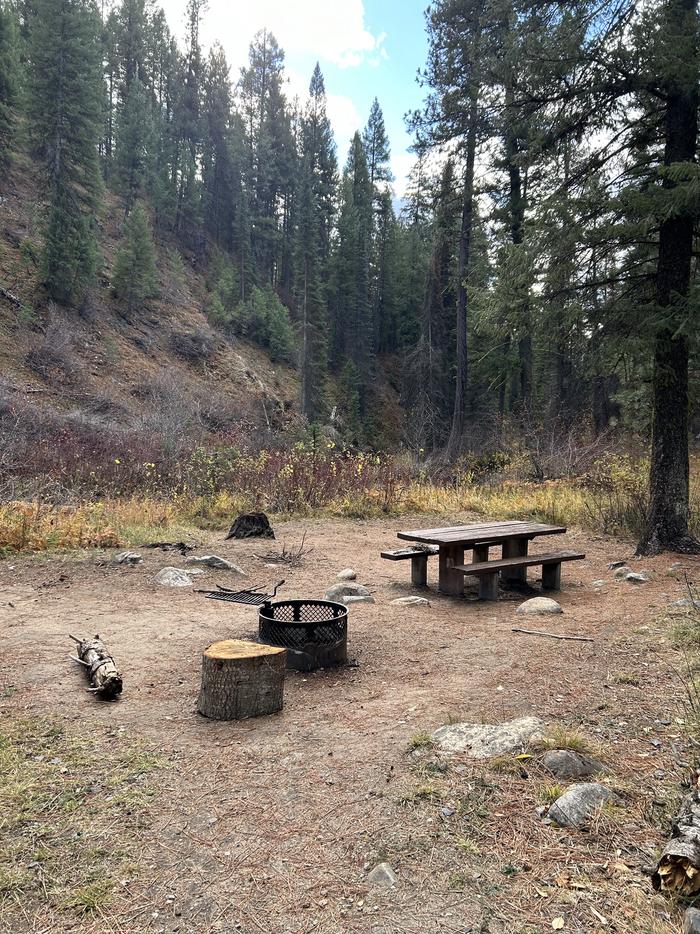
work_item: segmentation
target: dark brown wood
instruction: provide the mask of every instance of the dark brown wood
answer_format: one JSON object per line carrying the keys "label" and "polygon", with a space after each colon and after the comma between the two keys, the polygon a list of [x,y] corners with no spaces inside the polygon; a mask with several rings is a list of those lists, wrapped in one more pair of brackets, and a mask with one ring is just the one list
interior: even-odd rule
{"label": "dark brown wood", "polygon": [[543,554],[538,555],[532,554],[526,556],[495,560],[491,561],[457,565],[454,570],[466,575],[476,576],[520,566],[527,567],[540,565],[545,566],[568,561],[581,560],[585,558],[585,553],[569,551]]}
{"label": "dark brown wood", "polygon": [[544,564],[542,568],[542,589],[557,591],[561,589],[561,563],[553,563],[551,564]]}
{"label": "dark brown wood", "polygon": [[469,525],[440,529],[427,529],[397,532],[398,539],[441,545],[459,544],[466,548],[488,541],[493,544],[512,538],[532,538],[544,535],[563,534],[567,531],[566,527],[536,523],[520,522],[496,523]]}
{"label": "dark brown wood", "polygon": [[417,555],[427,555],[425,556],[437,555],[439,550],[437,547],[426,550],[411,548],[387,551],[383,551],[379,554],[383,559],[394,561],[398,561],[411,559]]}
{"label": "dark brown wood", "polygon": [[274,713],[282,709],[284,680],[286,661],[286,649],[242,640],[225,640],[211,644],[203,653],[201,686],[198,703],[198,711],[208,718],[223,720],[236,720]]}
{"label": "dark brown wood", "polygon": [[94,638],[79,638],[70,634],[71,639],[77,644],[78,657],[70,656],[84,667],[90,679],[91,685],[88,689],[106,699],[113,699],[122,692],[122,677],[112,657],[105,644],[97,634]]}
{"label": "dark brown wood", "polygon": [[457,544],[443,545],[439,553],[439,577],[438,588],[440,592],[450,595],[464,595],[464,577],[459,571],[455,570],[456,566],[461,564],[464,560],[464,547]]}
{"label": "dark brown wood", "polygon": [[498,600],[499,592],[499,573],[497,571],[487,574],[485,573],[479,576],[479,599],[494,601]]}
{"label": "dark brown wood", "polygon": [[[528,552],[528,538],[513,537],[503,541],[502,554],[502,559],[521,558],[527,556]],[[524,583],[527,577],[526,570],[526,566],[519,562],[512,565],[508,565],[503,569],[502,576],[505,585],[516,583]]]}

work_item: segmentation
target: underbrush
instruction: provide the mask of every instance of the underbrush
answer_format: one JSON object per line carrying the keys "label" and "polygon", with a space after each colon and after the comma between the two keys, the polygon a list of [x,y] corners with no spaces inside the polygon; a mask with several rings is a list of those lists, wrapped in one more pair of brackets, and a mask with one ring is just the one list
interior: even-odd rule
{"label": "underbrush", "polygon": [[[626,455],[604,455],[581,475],[533,481],[526,456],[504,452],[465,459],[456,465],[418,465],[406,455],[383,455],[339,449],[333,441],[314,439],[288,447],[254,451],[227,440],[207,447],[197,445],[168,458],[161,450],[157,459],[149,459],[140,447],[125,443],[118,456],[106,456],[105,447],[93,452],[94,460],[81,461],[79,471],[73,462],[82,448],[73,435],[46,447],[41,474],[30,477],[10,468],[0,471],[5,481],[5,495],[0,497],[0,554],[137,544],[190,529],[219,529],[241,511],[263,510],[278,518],[307,517],[371,518],[420,514],[475,516],[498,520],[517,518],[583,527],[594,531],[634,538],[640,534],[647,509],[647,463]],[[694,482],[692,525],[700,533],[700,486]]]}

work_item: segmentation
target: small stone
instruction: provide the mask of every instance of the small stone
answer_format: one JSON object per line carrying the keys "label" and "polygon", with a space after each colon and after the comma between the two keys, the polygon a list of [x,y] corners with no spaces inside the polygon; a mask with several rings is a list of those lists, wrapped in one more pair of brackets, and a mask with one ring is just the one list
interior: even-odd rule
{"label": "small stone", "polygon": [[564,827],[580,828],[586,826],[593,817],[598,809],[607,803],[614,803],[620,800],[611,789],[599,783],[581,783],[573,785],[553,803],[548,812],[548,817],[557,824]]}
{"label": "small stone", "polygon": [[368,875],[367,879],[372,884],[384,888],[392,888],[398,883],[398,878],[389,863],[384,862],[375,866]]}
{"label": "small stone", "polygon": [[360,584],[349,582],[332,585],[325,593],[325,599],[332,602],[342,603],[347,606],[351,603],[356,602],[366,602],[373,603],[374,599],[367,588]]}
{"label": "small stone", "polygon": [[614,561],[608,564],[608,569],[612,571],[625,566],[625,561],[619,560],[618,561]]}
{"label": "small stone", "polygon": [[631,568],[624,564],[617,567],[614,572],[613,576],[617,579],[621,579],[626,578],[627,574],[631,573]]}
{"label": "small stone", "polygon": [[113,560],[114,564],[131,566],[135,566],[141,563],[143,559],[142,555],[140,554],[128,551],[124,551],[116,555]]}
{"label": "small stone", "polygon": [[672,602],[670,605],[671,607],[680,608],[692,608],[695,606],[695,602],[689,597],[685,597]]}
{"label": "small stone", "polygon": [[691,906],[685,911],[683,922],[683,934],[700,934],[700,910]]}
{"label": "small stone", "polygon": [[600,587],[605,585],[606,581],[602,579],[598,579],[600,580],[595,580],[592,582],[594,587]]}
{"label": "small stone", "polygon": [[587,777],[604,770],[603,764],[598,760],[590,756],[567,749],[561,750],[551,750],[544,753],[540,759],[542,765],[557,778],[564,779],[574,779]]}
{"label": "small stone", "polygon": [[245,572],[241,568],[222,558],[216,555],[206,555],[202,556],[193,556],[188,558],[186,562],[187,565],[208,567],[217,570],[225,570],[241,576],[245,576]]}
{"label": "small stone", "polygon": [[390,601],[391,605],[404,606],[430,606],[430,602],[426,597],[412,596],[406,596]]}
{"label": "small stone", "polygon": [[353,581],[357,579],[357,574],[355,570],[351,568],[346,568],[337,574],[337,579],[341,581]]}
{"label": "small stone", "polygon": [[633,583],[637,583],[648,582],[650,578],[647,572],[641,571],[643,572],[631,572],[625,575],[625,579],[629,582]]}
{"label": "small stone", "polygon": [[191,577],[186,571],[173,567],[165,567],[154,576],[153,582],[161,586],[178,587],[192,587],[192,582]]}
{"label": "small stone", "polygon": [[517,608],[517,614],[524,615],[536,615],[559,614],[564,613],[561,605],[556,601],[547,597],[535,597],[526,601]]}
{"label": "small stone", "polygon": [[536,717],[525,717],[495,725],[491,724],[461,723],[445,725],[434,732],[431,737],[432,741],[443,752],[456,754],[465,753],[476,759],[486,759],[515,752],[522,752],[531,741],[543,738],[544,723]]}

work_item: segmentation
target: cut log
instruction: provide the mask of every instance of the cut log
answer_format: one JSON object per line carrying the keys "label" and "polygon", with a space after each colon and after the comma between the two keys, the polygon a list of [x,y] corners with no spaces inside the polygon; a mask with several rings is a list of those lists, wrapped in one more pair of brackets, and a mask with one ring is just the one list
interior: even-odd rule
{"label": "cut log", "polygon": [[242,539],[254,537],[270,538],[274,539],[275,535],[268,518],[264,513],[252,513],[248,514],[242,514],[237,517],[231,527],[225,539]]}
{"label": "cut log", "polygon": [[679,897],[691,897],[700,892],[700,791],[698,775],[693,775],[693,791],[684,799],[679,813],[672,827],[672,835],[661,856],[652,877],[652,885],[658,890],[665,891]]}
{"label": "cut log", "polygon": [[113,699],[122,692],[122,677],[109,651],[98,635],[91,639],[87,638],[79,638],[71,635],[70,638],[77,643],[78,657],[70,656],[86,669],[91,683],[89,690],[107,699]]}
{"label": "cut log", "polygon": [[279,712],[283,706],[283,692],[286,661],[286,649],[242,640],[225,640],[211,644],[203,653],[201,686],[198,704],[198,711],[209,719],[236,720]]}

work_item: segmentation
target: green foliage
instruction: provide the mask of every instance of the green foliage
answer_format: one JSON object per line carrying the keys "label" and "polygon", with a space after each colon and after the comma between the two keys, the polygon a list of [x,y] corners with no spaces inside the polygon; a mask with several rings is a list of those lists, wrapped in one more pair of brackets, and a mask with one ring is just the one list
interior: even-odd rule
{"label": "green foliage", "polygon": [[294,365],[296,354],[296,340],[287,309],[271,289],[264,290],[254,287],[248,299],[237,306],[232,314],[232,326],[236,332],[269,349],[271,359]]}
{"label": "green foliage", "polygon": [[0,165],[7,163],[15,129],[15,108],[18,102],[20,79],[19,44],[19,31],[14,9],[4,0],[0,4]]}
{"label": "green foliage", "polygon": [[95,3],[90,0],[36,0],[30,24],[32,66],[30,70],[30,123],[33,141],[43,161],[48,206],[42,267],[44,280],[51,297],[68,304],[80,298],[94,277],[97,260],[97,249],[93,226],[101,192],[97,147],[100,130],[102,99],[100,40],[101,24]]}
{"label": "green foliage", "polygon": [[123,240],[116,257],[112,282],[113,292],[118,299],[123,302],[129,312],[133,312],[149,298],[156,294],[156,279],[155,252],[148,218],[142,203],[136,203],[125,224]]}

